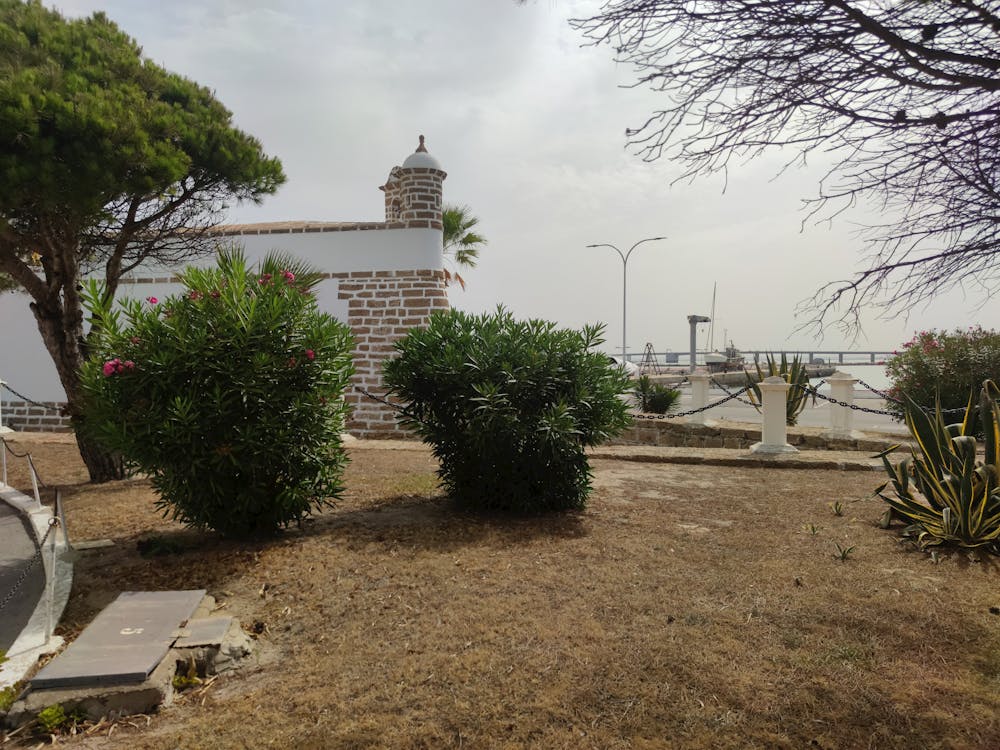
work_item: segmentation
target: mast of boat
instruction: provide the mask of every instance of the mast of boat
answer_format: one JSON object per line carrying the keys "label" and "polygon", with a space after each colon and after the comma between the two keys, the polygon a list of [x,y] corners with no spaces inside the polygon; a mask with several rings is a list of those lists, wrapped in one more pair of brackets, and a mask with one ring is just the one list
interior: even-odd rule
{"label": "mast of boat", "polygon": [[715,309],[716,305],[716,294],[717,282],[713,282],[713,293],[711,306],[709,330],[709,345],[706,351],[711,352],[715,352],[714,341]]}

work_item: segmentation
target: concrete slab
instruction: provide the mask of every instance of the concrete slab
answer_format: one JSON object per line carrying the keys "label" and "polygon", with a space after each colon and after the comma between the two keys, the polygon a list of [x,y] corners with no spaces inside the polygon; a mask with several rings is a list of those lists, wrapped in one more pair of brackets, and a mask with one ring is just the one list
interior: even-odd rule
{"label": "concrete slab", "polygon": [[179,627],[192,616],[205,594],[205,590],[157,592],[124,592],[98,616],[68,648],[29,681],[32,689],[78,686],[94,686],[139,683],[145,681],[167,654],[176,637]]}
{"label": "concrete slab", "polygon": [[232,616],[224,616],[195,619],[190,620],[175,642],[175,648],[186,648],[208,646],[218,646],[222,644],[234,620]]}

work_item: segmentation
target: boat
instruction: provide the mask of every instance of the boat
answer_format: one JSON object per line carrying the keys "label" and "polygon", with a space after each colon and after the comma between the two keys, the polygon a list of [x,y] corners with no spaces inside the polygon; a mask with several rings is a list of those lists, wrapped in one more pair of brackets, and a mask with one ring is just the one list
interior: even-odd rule
{"label": "boat", "polygon": [[[709,372],[726,372],[734,370],[744,369],[744,358],[731,340],[729,345],[725,349],[724,353],[714,350],[714,336],[715,314],[717,284],[713,284],[709,334],[710,346],[712,350],[704,353],[704,362]],[[724,340],[727,332],[724,330]]]}
{"label": "boat", "polygon": [[741,353],[731,341],[729,346],[726,347],[724,353],[716,351],[705,353],[704,359],[709,372],[727,372],[733,370],[739,370],[744,368],[745,359]]}

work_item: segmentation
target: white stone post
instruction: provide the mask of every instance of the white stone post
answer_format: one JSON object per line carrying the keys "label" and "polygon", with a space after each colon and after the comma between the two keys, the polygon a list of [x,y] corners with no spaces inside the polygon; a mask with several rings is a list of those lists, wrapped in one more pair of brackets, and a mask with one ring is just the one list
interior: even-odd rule
{"label": "white stone post", "polygon": [[858,381],[849,374],[837,371],[826,379],[831,389],[831,397],[848,405],[842,406],[838,404],[831,404],[831,429],[827,436],[847,439],[852,437],[853,421],[853,411],[850,407],[854,400],[854,386]]}
{"label": "white stone post", "polygon": [[[691,384],[691,409],[703,408],[708,403],[709,385],[710,375],[702,370],[698,370],[689,374],[689,380]],[[705,412],[699,412],[688,417],[689,424],[706,424]]]}
{"label": "white stone post", "polygon": [[759,383],[762,401],[762,440],[751,447],[751,452],[755,453],[774,454],[797,452],[797,449],[787,443],[786,408],[787,395],[791,386],[781,376],[770,376]]}

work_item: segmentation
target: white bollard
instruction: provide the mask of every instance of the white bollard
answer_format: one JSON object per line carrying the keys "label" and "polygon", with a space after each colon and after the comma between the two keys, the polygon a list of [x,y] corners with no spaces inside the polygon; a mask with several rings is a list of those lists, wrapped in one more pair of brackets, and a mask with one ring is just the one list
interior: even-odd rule
{"label": "white bollard", "polygon": [[759,385],[762,403],[762,440],[751,447],[751,452],[769,454],[791,453],[798,452],[796,448],[787,443],[786,408],[787,395],[791,386],[781,376],[772,376],[763,380]]}
{"label": "white bollard", "polygon": [[850,407],[854,401],[854,385],[859,381],[849,374],[837,371],[826,379],[831,389],[831,397],[848,405],[842,406],[838,404],[831,404],[831,429],[827,436],[831,437],[848,439],[852,437],[853,423],[853,411]]}
{"label": "white bollard", "polygon": [[[709,385],[710,375],[702,370],[698,370],[689,374],[688,378],[691,384],[691,409],[703,408],[708,403]],[[689,424],[706,424],[705,412],[699,412],[688,417]]]}

